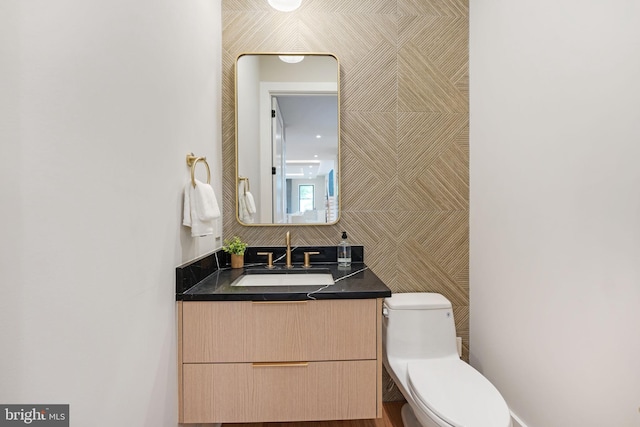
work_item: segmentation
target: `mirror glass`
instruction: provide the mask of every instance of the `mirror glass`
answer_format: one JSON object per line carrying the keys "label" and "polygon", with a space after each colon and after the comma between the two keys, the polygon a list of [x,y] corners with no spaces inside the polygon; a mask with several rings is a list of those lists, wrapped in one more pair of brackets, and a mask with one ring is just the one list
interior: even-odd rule
{"label": "mirror glass", "polygon": [[245,225],[310,225],[335,224],[339,217],[339,167],[340,163],[339,86],[339,66],[337,58],[331,54],[305,53],[252,53],[240,55],[236,62],[236,211],[238,221]]}

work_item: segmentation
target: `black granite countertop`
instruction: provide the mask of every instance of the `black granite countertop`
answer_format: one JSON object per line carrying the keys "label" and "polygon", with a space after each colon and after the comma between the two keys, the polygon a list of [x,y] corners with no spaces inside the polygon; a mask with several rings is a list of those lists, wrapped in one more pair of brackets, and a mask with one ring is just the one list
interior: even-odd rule
{"label": "black granite countertop", "polygon": [[[275,271],[267,269],[264,263],[247,263],[243,269],[233,269],[226,267],[226,254],[218,252],[184,265],[177,268],[176,299],[184,301],[235,301],[240,300],[263,301],[286,301],[324,299],[349,299],[382,298],[391,296],[391,291],[362,261],[363,256],[356,251],[356,261],[349,267],[342,267],[333,262],[315,262],[311,268],[305,269],[294,261],[294,269],[288,270],[277,264]],[[332,275],[335,283],[331,285],[319,286],[230,286],[236,279],[245,274],[245,270],[251,270],[250,273],[261,272],[268,274],[304,274],[329,271]],[[256,252],[265,249],[260,247]],[[333,255],[329,253],[329,258]]]}

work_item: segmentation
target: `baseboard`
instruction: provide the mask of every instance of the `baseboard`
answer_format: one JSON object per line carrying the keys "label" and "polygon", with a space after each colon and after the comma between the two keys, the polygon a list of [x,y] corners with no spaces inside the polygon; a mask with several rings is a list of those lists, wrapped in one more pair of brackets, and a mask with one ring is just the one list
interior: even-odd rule
{"label": "baseboard", "polygon": [[511,411],[512,425],[512,427],[528,427],[518,416]]}

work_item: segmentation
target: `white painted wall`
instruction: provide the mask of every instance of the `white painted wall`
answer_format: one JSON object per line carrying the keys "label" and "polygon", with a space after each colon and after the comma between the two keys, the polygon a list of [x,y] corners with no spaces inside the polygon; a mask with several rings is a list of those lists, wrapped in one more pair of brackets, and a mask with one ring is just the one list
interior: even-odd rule
{"label": "white painted wall", "polygon": [[175,298],[175,266],[220,246],[211,238],[193,240],[181,222],[182,190],[190,174],[184,158],[189,150],[208,157],[219,202],[221,198],[221,21],[219,0],[5,0],[0,3],[0,185],[0,403],[70,403],[72,426],[177,426]]}
{"label": "white painted wall", "polygon": [[470,1],[471,173],[471,226],[470,296],[471,360],[501,391],[516,415],[529,427],[625,427],[640,425],[640,189],[640,3],[623,0],[600,2],[578,0],[523,2],[498,1]]}

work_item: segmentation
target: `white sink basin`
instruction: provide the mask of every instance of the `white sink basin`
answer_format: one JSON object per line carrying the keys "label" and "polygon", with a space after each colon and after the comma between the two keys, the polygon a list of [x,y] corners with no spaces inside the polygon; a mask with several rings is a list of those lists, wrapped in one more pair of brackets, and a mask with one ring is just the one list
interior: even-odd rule
{"label": "white sink basin", "polygon": [[234,281],[230,286],[317,286],[333,285],[335,283],[331,273],[314,273],[290,274],[287,271],[281,274],[273,273],[258,274],[254,273],[250,274],[245,274]]}

